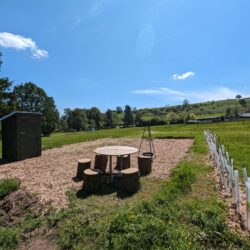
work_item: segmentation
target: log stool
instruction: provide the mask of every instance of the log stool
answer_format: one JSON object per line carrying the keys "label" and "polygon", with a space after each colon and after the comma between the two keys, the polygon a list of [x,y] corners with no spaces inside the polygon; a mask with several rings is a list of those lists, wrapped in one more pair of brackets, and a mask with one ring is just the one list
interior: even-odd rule
{"label": "log stool", "polygon": [[98,153],[95,157],[95,164],[94,168],[97,169],[101,170],[102,173],[106,173],[105,172],[107,165],[108,160],[108,156],[104,155],[98,155]]}
{"label": "log stool", "polygon": [[137,191],[139,189],[140,185],[140,179],[139,170],[136,168],[129,168],[121,171],[122,175],[122,187],[124,190],[125,191],[129,193],[133,193]]}
{"label": "log stool", "polygon": [[146,175],[150,173],[151,173],[152,169],[152,164],[153,160],[152,157],[148,156],[146,156],[142,155],[144,156],[138,156],[138,167],[141,175]]}
{"label": "log stool", "polygon": [[77,172],[76,174],[76,178],[80,180],[83,180],[83,174],[84,170],[85,170],[91,167],[91,160],[87,158],[83,158],[85,159],[80,159],[78,162]]}
{"label": "log stool", "polygon": [[122,156],[117,156],[117,160],[116,167],[114,167],[118,170],[122,170],[125,169],[130,168],[130,155],[126,155]]}
{"label": "log stool", "polygon": [[83,181],[83,185],[82,187],[86,192],[91,193],[95,192],[96,191],[100,188],[101,184],[101,171],[98,169],[86,169],[85,171],[84,169]]}

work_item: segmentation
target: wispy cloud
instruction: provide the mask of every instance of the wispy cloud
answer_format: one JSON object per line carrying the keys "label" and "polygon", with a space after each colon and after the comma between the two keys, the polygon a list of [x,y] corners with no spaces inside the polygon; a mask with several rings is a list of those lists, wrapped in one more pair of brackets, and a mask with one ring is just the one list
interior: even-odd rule
{"label": "wispy cloud", "polygon": [[133,91],[134,94],[155,95],[161,95],[165,96],[174,100],[179,100],[188,99],[193,102],[218,100],[231,99],[235,98],[236,95],[239,94],[243,96],[248,97],[250,96],[250,93],[245,93],[241,91],[236,90],[225,87],[219,87],[214,89],[202,91],[180,91],[172,89],[167,88],[147,89],[141,90],[137,90]]}
{"label": "wispy cloud", "polygon": [[99,0],[95,1],[93,5],[91,7],[89,11],[90,18],[91,17],[95,17],[100,15],[103,11],[104,7],[107,3],[111,1],[112,0]]}
{"label": "wispy cloud", "polygon": [[177,80],[186,80],[186,79],[194,76],[196,74],[194,72],[190,71],[182,74],[177,74],[177,73],[172,76],[172,79]]}
{"label": "wispy cloud", "polygon": [[39,59],[41,58],[48,57],[48,52],[45,50],[39,49],[35,41],[34,41],[30,38],[23,37],[23,36],[10,33],[6,32],[0,32],[0,46],[7,48],[12,48],[18,50],[23,50],[30,49],[32,54],[33,58]]}

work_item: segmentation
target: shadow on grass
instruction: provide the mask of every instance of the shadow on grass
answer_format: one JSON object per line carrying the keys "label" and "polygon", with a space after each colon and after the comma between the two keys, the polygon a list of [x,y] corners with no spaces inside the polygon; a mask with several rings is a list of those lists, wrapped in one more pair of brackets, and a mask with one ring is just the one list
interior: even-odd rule
{"label": "shadow on grass", "polygon": [[122,182],[120,178],[115,178],[114,181],[110,182],[107,182],[105,178],[99,190],[93,193],[89,193],[85,191],[87,190],[82,189],[78,191],[77,190],[76,197],[79,199],[85,199],[92,195],[100,196],[109,195],[115,193],[116,193],[117,198],[121,199],[125,199],[130,197],[134,195],[135,193],[139,191],[140,187],[138,189],[136,192],[130,193],[126,192],[122,186]]}

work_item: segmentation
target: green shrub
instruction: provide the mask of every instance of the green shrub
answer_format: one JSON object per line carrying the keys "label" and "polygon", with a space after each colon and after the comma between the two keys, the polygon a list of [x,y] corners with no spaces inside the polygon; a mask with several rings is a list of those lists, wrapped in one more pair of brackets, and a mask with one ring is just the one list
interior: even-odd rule
{"label": "green shrub", "polygon": [[2,181],[0,181],[0,198],[4,198],[4,197],[12,192],[17,190],[20,186],[20,181],[16,179],[6,179]]}
{"label": "green shrub", "polygon": [[249,243],[242,239],[237,235],[232,233],[225,222],[225,213],[222,204],[217,201],[204,202],[198,201],[200,202],[193,202],[188,206],[186,215],[191,223],[199,227],[200,231],[198,239],[201,244],[207,247],[218,249],[227,249],[231,247],[233,249],[237,248],[246,249],[250,249]]}
{"label": "green shrub", "polygon": [[8,250],[8,249],[12,250],[17,248],[19,240],[18,233],[19,232],[15,229],[4,228],[0,228],[0,249]]}
{"label": "green shrub", "polygon": [[160,219],[155,216],[138,214],[134,214],[122,213],[115,218],[112,222],[110,227],[109,232],[108,238],[105,245],[107,249],[173,249],[186,249],[186,243],[185,238],[186,234],[178,224],[167,223]]}

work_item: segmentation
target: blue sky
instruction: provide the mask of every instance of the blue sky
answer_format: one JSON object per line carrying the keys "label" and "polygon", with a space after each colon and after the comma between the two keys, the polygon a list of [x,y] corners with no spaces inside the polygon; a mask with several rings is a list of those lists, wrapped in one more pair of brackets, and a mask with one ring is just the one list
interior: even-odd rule
{"label": "blue sky", "polygon": [[188,99],[191,103],[210,100],[233,98],[237,94],[250,97],[250,29],[249,0],[109,0],[35,1],[1,0],[0,50],[3,54],[3,63],[0,76],[7,76],[17,84],[31,81],[44,88],[49,95],[54,97],[58,109],[62,112],[64,108],[87,107],[97,106],[104,111],[108,108],[113,108],[127,104],[140,108],[145,107],[156,107],[182,103],[183,99]]}

